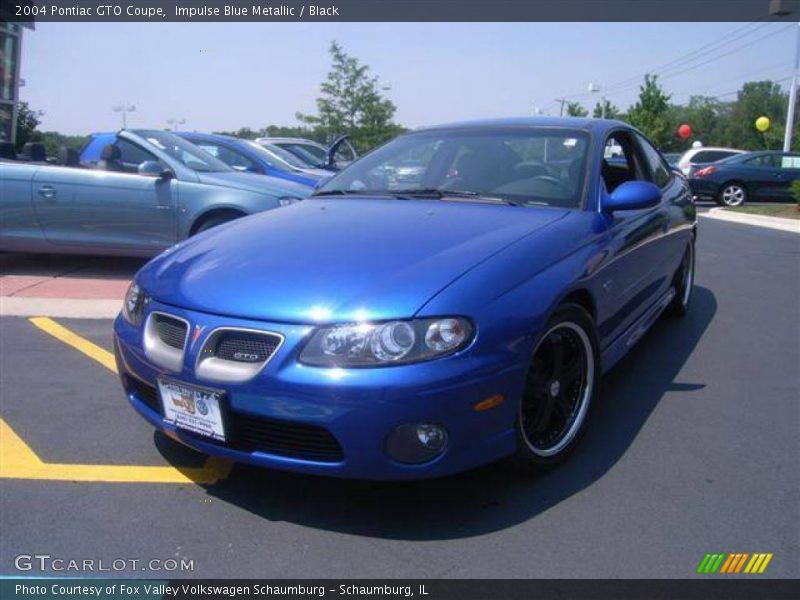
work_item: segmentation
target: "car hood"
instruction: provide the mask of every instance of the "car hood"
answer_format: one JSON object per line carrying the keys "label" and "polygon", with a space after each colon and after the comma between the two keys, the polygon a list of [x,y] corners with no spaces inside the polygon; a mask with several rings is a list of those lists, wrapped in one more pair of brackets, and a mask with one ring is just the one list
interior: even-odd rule
{"label": "car hood", "polygon": [[314,179],[319,180],[325,177],[329,177],[333,172],[319,168],[302,168],[297,170],[297,172],[304,175]]}
{"label": "car hood", "polygon": [[285,196],[303,198],[309,195],[311,191],[308,186],[296,183],[283,179],[252,173],[232,171],[228,172],[196,172],[201,183],[244,190],[266,195],[281,197]]}
{"label": "car hood", "polygon": [[568,211],[446,201],[340,198],[312,198],[290,206],[253,215],[199,235],[172,248],[146,265],[136,278],[146,293],[160,302],[199,311],[261,320],[302,323],[410,318],[434,295],[474,266],[523,237],[563,217]]}

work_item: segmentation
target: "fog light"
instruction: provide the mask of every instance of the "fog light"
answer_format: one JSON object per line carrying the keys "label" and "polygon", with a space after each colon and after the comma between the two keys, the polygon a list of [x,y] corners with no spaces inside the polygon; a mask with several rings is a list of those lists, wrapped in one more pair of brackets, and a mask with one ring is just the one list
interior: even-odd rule
{"label": "fog light", "polygon": [[402,425],[389,434],[386,441],[386,452],[396,461],[409,464],[420,464],[431,460],[443,452],[447,444],[447,430],[438,425],[421,423]]}

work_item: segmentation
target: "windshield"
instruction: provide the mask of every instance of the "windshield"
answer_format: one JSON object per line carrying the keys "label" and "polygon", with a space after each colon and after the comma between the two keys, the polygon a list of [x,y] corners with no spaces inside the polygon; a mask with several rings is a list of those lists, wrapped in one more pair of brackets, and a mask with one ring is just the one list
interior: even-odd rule
{"label": "windshield", "polygon": [[291,170],[306,169],[310,166],[291,153],[273,144],[266,143],[248,142],[251,147],[273,163],[277,163],[276,167],[285,170]]}
{"label": "windshield", "polygon": [[166,153],[185,166],[195,171],[202,172],[219,172],[232,170],[228,165],[189,142],[169,132],[157,131],[133,131],[157,148]]}
{"label": "windshield", "polygon": [[504,200],[514,204],[578,208],[581,204],[587,159],[588,135],[585,131],[557,128],[510,127],[498,128],[423,131],[399,137],[369,154],[336,176],[319,190],[318,194],[347,194],[432,195],[446,199],[448,194],[479,196]]}

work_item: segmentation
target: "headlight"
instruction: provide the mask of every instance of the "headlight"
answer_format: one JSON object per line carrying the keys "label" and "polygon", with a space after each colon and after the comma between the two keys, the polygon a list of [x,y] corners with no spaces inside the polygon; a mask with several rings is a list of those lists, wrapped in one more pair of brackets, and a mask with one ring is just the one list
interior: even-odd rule
{"label": "headlight", "polygon": [[431,318],[406,321],[393,321],[381,323],[344,324],[320,328],[313,335],[299,357],[300,362],[309,365],[331,367],[371,367],[425,361],[455,352],[467,346],[473,337],[473,327],[468,320],[461,318]]}
{"label": "headlight", "polygon": [[126,293],[122,308],[122,315],[131,324],[137,326],[141,323],[145,302],[145,296],[138,285],[132,281]]}

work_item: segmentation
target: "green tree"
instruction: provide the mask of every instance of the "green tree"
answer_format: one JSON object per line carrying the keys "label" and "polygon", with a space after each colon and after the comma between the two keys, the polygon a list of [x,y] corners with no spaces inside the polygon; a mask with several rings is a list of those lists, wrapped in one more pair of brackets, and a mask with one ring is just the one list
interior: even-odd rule
{"label": "green tree", "polygon": [[327,141],[331,141],[334,136],[345,133],[351,135],[351,141],[358,151],[364,151],[395,136],[401,128],[392,121],[397,108],[391,101],[381,95],[378,77],[369,76],[369,66],[361,64],[357,58],[349,56],[335,40],[330,47],[332,66],[325,81],[320,86],[320,95],[317,99],[317,115],[297,114],[298,120],[311,126],[317,135],[321,136]]}
{"label": "green tree", "polygon": [[[785,119],[788,103],[788,96],[777,83],[770,81],[746,82],[737,95],[736,101],[731,105],[729,118],[725,119],[722,141],[728,145],[750,150],[766,149],[781,150],[785,126]],[[761,116],[767,116],[771,122],[770,129],[764,134],[755,129],[755,120]],[[798,128],[796,127],[793,137],[793,142],[797,143]]]}
{"label": "green tree", "polygon": [[16,144],[18,151],[28,142],[41,141],[41,133],[36,130],[40,122],[39,117],[42,113],[30,109],[27,102],[19,102],[17,106],[17,119]]}
{"label": "green tree", "polygon": [[641,131],[662,150],[667,151],[673,149],[676,143],[674,116],[669,103],[671,96],[665,93],[659,84],[657,75],[645,75],[645,82],[640,88],[638,100],[629,110],[627,114],[627,120]]}
{"label": "green tree", "polygon": [[714,97],[698,95],[692,95],[687,105],[677,105],[672,107],[674,116],[672,120],[675,127],[683,123],[690,125],[693,134],[686,140],[676,142],[676,149],[684,150],[689,148],[694,141],[700,141],[705,145],[719,145],[724,144],[722,126],[729,110],[729,105]]}
{"label": "green tree", "polygon": [[71,148],[77,151],[81,150],[88,140],[88,136],[76,135],[66,135],[52,131],[46,131],[40,133],[36,132],[39,141],[43,142],[45,146],[47,155],[53,157],[57,157],[63,148]]}
{"label": "green tree", "polygon": [[226,135],[249,140],[255,139],[261,135],[260,131],[254,130],[249,127],[242,127],[237,130],[233,131],[218,131],[214,132],[215,134]]}
{"label": "green tree", "polygon": [[605,118],[610,119],[617,119],[621,117],[621,112],[617,106],[616,106],[607,99],[606,99],[601,102],[597,102],[593,110],[593,118],[603,118],[603,104],[605,104]]}
{"label": "green tree", "polygon": [[575,101],[568,101],[566,105],[566,112],[567,116],[578,117],[585,117],[589,115],[588,110],[583,107],[579,102]]}

